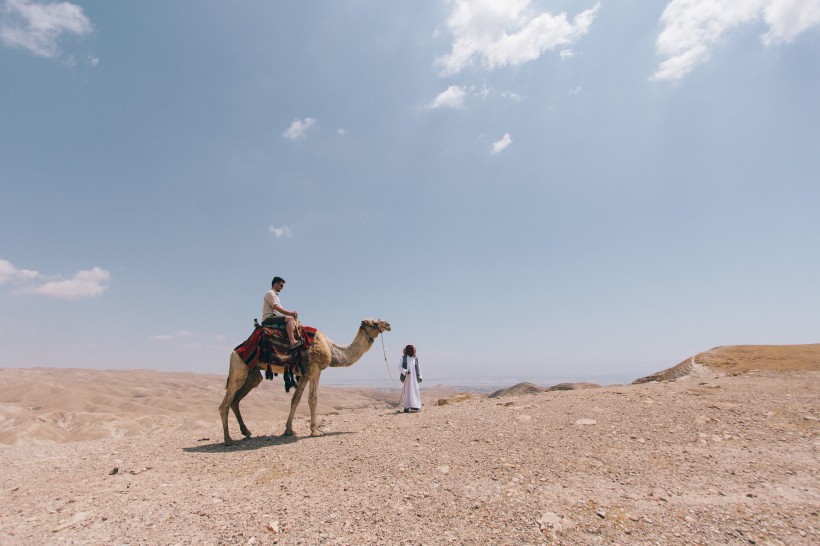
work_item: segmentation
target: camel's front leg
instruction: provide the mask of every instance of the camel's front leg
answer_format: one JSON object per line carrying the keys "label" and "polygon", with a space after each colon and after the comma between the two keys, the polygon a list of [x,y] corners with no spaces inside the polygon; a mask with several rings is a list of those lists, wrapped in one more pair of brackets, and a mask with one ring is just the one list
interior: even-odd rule
{"label": "camel's front leg", "polygon": [[220,415],[223,428],[224,440],[224,445],[231,445],[235,442],[230,437],[228,425],[228,415],[232,401],[236,391],[231,389],[230,383],[224,398],[219,408]]}
{"label": "camel's front leg", "polygon": [[[236,352],[232,352],[230,357],[229,372],[226,384],[226,394],[219,408],[220,415],[223,427],[224,441],[225,445],[232,445],[234,442],[229,435],[228,424],[228,414],[232,406],[238,403],[241,398],[236,398],[238,393],[242,390],[248,379],[249,371],[247,367]],[[238,416],[237,410],[239,405],[237,405],[233,412]],[[246,392],[241,396],[245,396]]]}
{"label": "camel's front leg", "polygon": [[245,437],[250,437],[251,433],[246,426],[241,415],[239,408],[239,403],[253,388],[257,387],[262,380],[262,374],[260,370],[255,373],[251,371],[244,383],[237,393],[235,394],[231,408],[239,424],[241,433]]}
{"label": "camel's front leg", "polygon": [[308,382],[307,377],[302,375],[299,379],[291,401],[291,406],[288,418],[286,424],[286,428],[283,434],[285,436],[292,436],[295,434],[292,427],[292,422],[303,392]]}
{"label": "camel's front leg", "polygon": [[316,421],[316,415],[318,396],[319,373],[315,373],[315,377],[310,377],[310,387],[308,403],[309,403],[310,413],[311,418],[310,420],[311,436],[321,436],[322,432],[318,428]]}

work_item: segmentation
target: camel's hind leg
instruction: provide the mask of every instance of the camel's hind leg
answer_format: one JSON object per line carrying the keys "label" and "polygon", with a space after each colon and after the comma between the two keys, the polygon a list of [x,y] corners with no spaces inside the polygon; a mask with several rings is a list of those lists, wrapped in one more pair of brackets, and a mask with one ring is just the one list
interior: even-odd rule
{"label": "camel's hind leg", "polygon": [[286,424],[286,428],[283,434],[285,436],[292,436],[295,434],[292,427],[292,422],[297,408],[300,402],[302,394],[308,382],[308,377],[302,374],[299,379],[291,401],[291,406],[288,418]]}
{"label": "camel's hind leg", "polygon": [[230,358],[230,365],[228,378],[226,384],[226,394],[219,408],[223,429],[225,445],[230,445],[234,443],[229,434],[228,427],[228,413],[236,397],[248,379],[249,371],[247,367],[240,357],[233,351]]}
{"label": "camel's hind leg", "polygon": [[316,421],[316,415],[318,396],[319,373],[316,373],[315,376],[311,376],[309,384],[310,385],[308,402],[310,410],[310,420],[311,436],[321,436],[322,432],[318,428]]}
{"label": "camel's hind leg", "polygon": [[239,408],[239,403],[253,388],[257,387],[262,380],[262,374],[260,370],[250,371],[247,378],[240,389],[235,395],[232,403],[231,408],[239,424],[241,433],[246,437],[251,436],[251,433],[247,428],[242,418]]}

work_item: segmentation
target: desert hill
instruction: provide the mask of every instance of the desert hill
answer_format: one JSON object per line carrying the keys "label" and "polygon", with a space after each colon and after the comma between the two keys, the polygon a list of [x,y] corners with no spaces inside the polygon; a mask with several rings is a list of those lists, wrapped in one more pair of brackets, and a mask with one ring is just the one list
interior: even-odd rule
{"label": "desert hill", "polygon": [[496,398],[512,396],[518,396],[528,394],[533,394],[543,392],[545,389],[529,382],[522,382],[510,387],[497,390],[489,394],[489,398]]}
{"label": "desert hill", "polygon": [[[712,351],[690,358],[689,372],[669,381],[504,396],[503,400],[469,396],[438,407],[426,400],[422,413],[406,414],[355,389],[321,388],[321,437],[311,438],[304,410],[294,424],[296,437],[282,437],[288,399],[280,381],[266,382],[243,403],[243,415],[254,436],[226,448],[216,412],[225,378],[133,370],[105,373],[92,370],[0,370],[3,433],[17,445],[0,447],[0,544],[565,544],[735,544],[812,545],[820,543],[820,487],[817,462],[820,443],[820,373],[809,345],[799,349],[771,348]],[[85,428],[72,428],[87,419],[86,428],[102,437],[81,441]],[[56,437],[36,437],[36,420]],[[756,363],[746,371],[737,368],[743,355]],[[440,388],[435,396],[455,394]]]}
{"label": "desert hill", "polygon": [[675,366],[635,380],[634,384],[656,381],[666,381],[673,380],[691,373],[694,366],[701,365],[724,373],[737,374],[758,370],[777,371],[820,371],[820,344],[807,344],[805,345],[754,345],[720,346],[687,359]]}
{"label": "desert hill", "polygon": [[[170,372],[147,370],[106,370],[38,368],[24,369],[0,368],[0,445],[20,445],[91,440],[114,436],[138,436],[161,430],[179,430],[211,424],[218,415],[217,408],[224,395],[225,375]],[[241,403],[245,415],[274,416],[288,415],[291,394],[284,391],[282,377],[264,382]],[[377,404],[378,400],[353,388],[339,387],[322,387],[318,410],[324,414],[346,409],[368,407]],[[309,412],[305,398],[297,411],[297,415],[305,415]]]}
{"label": "desert hill", "polygon": [[[224,393],[225,376],[215,374],[201,374],[147,370],[106,370],[39,368],[26,369],[0,368],[0,445],[22,445],[91,440],[114,436],[132,437],[163,430],[179,430],[211,423]],[[820,344],[787,346],[761,345],[719,347],[696,355],[673,367],[636,380],[635,384],[655,381],[673,380],[691,373],[694,364],[730,374],[759,370],[785,371],[820,370]],[[323,414],[358,408],[397,406],[401,389],[383,389],[321,386],[318,411]],[[281,378],[264,382],[241,403],[244,415],[286,416],[290,405],[290,394],[285,392]],[[591,383],[565,383],[546,387],[524,382],[489,393],[490,399],[561,390],[570,390],[601,387]],[[459,390],[445,385],[434,385],[421,390],[424,405],[433,405],[442,400],[451,403],[488,396],[477,392]],[[307,403],[304,399],[296,415],[308,415]]]}

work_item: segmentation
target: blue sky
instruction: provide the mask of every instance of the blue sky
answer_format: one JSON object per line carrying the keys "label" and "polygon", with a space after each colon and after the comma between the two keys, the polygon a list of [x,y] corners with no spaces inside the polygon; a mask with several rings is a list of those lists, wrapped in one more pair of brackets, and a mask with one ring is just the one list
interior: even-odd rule
{"label": "blue sky", "polygon": [[[394,326],[383,340],[392,369],[406,343],[416,344],[428,383],[588,380],[617,383],[645,375],[718,345],[820,343],[820,251],[820,0],[512,1],[133,2],[0,0],[0,365],[185,370],[224,374],[231,349],[247,337],[274,274],[287,279],[282,302],[342,346],[351,340],[362,318],[383,318]],[[325,374],[327,384],[389,383],[380,342],[355,367]]]}

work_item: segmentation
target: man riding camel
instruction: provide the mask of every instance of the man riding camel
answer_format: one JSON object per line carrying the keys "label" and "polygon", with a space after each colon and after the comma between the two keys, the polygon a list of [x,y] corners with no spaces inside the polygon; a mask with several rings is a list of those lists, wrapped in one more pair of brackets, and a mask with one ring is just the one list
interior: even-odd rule
{"label": "man riding camel", "polygon": [[290,311],[283,308],[279,298],[279,293],[285,285],[285,280],[277,276],[272,279],[272,289],[265,294],[263,298],[262,319],[262,326],[276,325],[284,323],[290,345],[288,349],[294,349],[300,345],[302,341],[297,341],[294,336],[295,332],[295,324],[298,314],[296,311]]}

